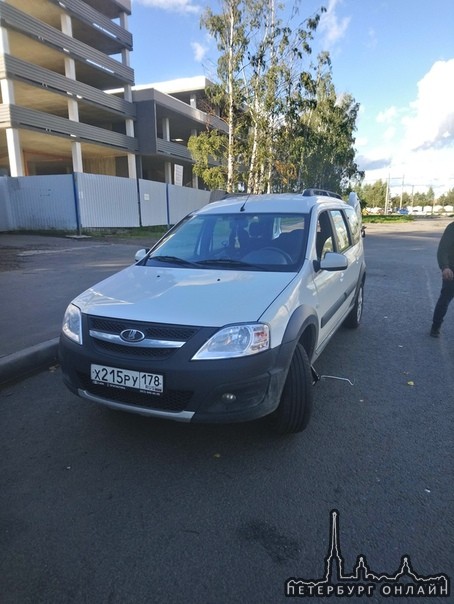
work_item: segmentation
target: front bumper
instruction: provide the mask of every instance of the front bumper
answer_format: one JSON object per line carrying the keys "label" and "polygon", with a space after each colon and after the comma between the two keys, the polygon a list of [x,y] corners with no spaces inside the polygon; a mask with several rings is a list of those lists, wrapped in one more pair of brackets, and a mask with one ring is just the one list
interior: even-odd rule
{"label": "front bumper", "polygon": [[[64,381],[70,390],[82,398],[113,408],[149,416],[188,422],[223,423],[247,421],[262,417],[272,412],[278,406],[293,349],[292,343],[248,357],[221,360],[195,361],[190,360],[200,346],[214,331],[207,328],[202,330],[169,358],[157,359],[132,358],[115,353],[97,350],[86,336],[82,347],[62,335],[60,340],[59,355]],[[142,391],[96,384],[90,380],[91,363],[133,371],[140,371],[164,375],[164,392],[160,395],[146,393]]]}

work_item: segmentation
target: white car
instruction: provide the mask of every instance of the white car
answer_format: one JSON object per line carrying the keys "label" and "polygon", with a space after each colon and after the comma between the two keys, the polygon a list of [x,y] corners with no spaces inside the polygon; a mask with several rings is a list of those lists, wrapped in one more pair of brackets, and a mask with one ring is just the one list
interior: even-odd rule
{"label": "white car", "polygon": [[65,383],[77,395],[108,407],[160,418],[191,422],[240,422],[269,415],[276,430],[282,434],[303,431],[310,418],[316,374],[312,365],[342,323],[356,328],[361,320],[366,269],[364,259],[359,201],[351,195],[351,205],[324,191],[307,190],[302,194],[288,194],[232,197],[208,205],[188,215],[149,250],[141,250],[136,256],[136,263],[85,291],[70,303],[65,314],[60,342],[60,358]]}

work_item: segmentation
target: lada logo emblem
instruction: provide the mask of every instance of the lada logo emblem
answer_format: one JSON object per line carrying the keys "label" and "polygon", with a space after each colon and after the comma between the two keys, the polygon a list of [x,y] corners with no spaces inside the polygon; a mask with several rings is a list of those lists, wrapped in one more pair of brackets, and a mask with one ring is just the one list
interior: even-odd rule
{"label": "lada logo emblem", "polygon": [[126,342],[138,342],[142,341],[145,337],[144,333],[138,330],[132,329],[126,329],[128,330],[123,330],[120,334],[121,339],[125,341]]}

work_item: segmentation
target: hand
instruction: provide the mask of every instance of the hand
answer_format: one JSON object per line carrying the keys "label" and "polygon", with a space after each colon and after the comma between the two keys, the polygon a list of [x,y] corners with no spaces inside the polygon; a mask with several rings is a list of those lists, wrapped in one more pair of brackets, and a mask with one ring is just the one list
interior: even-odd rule
{"label": "hand", "polygon": [[454,272],[449,268],[444,268],[442,272],[442,279],[448,281],[452,281],[454,278]]}

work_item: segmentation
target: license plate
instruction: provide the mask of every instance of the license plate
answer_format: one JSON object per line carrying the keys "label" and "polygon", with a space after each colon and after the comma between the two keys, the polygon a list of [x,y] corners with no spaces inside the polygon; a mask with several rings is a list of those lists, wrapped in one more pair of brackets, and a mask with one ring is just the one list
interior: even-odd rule
{"label": "license plate", "polygon": [[140,390],[159,394],[163,392],[163,388],[164,380],[162,375],[152,373],[148,373],[92,364],[91,367],[91,379],[93,383],[122,388],[127,388]]}

